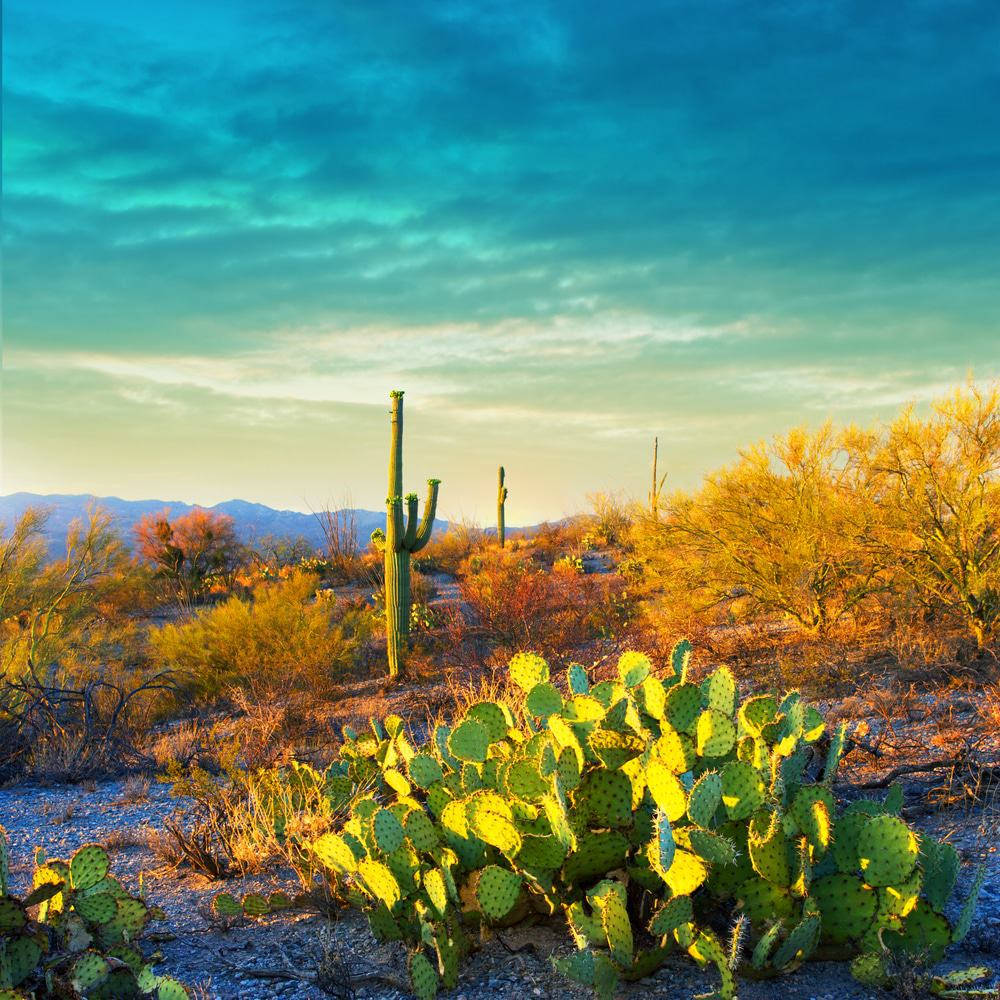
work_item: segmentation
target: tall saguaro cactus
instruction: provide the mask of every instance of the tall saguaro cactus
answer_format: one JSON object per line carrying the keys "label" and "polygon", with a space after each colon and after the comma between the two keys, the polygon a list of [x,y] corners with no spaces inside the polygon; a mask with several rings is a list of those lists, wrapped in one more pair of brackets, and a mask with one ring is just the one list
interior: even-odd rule
{"label": "tall saguaro cactus", "polygon": [[[402,497],[403,390],[396,390],[391,393],[391,445],[389,467],[386,526],[385,531],[378,530],[372,534],[372,542],[384,551],[385,579],[385,601],[388,667],[390,677],[396,677],[404,671],[409,635],[411,600],[410,577],[410,558],[427,544],[432,534],[440,480],[429,479],[423,515],[418,524],[418,496],[414,492]],[[403,511],[404,499],[408,508],[405,517]]]}
{"label": "tall saguaro cactus", "polygon": [[657,476],[658,471],[657,467],[658,455],[658,437],[654,437],[654,443],[652,463],[652,483],[649,495],[650,512],[653,519],[657,521],[659,512],[659,502],[663,486],[666,479],[666,473],[658,481]]}
{"label": "tall saguaro cactus", "polygon": [[498,469],[497,519],[497,527],[498,539],[500,548],[503,548],[505,544],[505,502],[508,495],[508,491],[504,484],[505,480],[505,471],[502,465]]}

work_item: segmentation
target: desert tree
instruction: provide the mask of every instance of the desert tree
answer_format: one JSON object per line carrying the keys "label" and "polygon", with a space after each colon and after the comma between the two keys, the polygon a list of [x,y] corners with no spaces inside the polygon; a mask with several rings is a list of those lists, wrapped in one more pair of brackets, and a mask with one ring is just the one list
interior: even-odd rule
{"label": "desert tree", "polygon": [[761,443],[743,452],[738,462],[707,477],[701,490],[693,495],[676,493],[666,505],[666,514],[646,540],[659,550],[662,574],[670,576],[672,592],[686,595],[702,613],[740,603],[743,621],[786,619],[808,635],[824,635],[886,586],[881,562],[860,542],[877,516],[867,462],[858,461],[843,437],[828,424],[813,433],[799,428],[767,445]]}
{"label": "desert tree", "polygon": [[227,515],[199,508],[195,508],[171,521],[169,509],[146,515],[132,528],[139,556],[155,566],[159,575],[169,583],[180,603],[190,605],[204,596],[215,579],[229,581],[240,563],[242,549],[237,539],[232,518]]}
{"label": "desert tree", "polygon": [[910,406],[889,427],[873,460],[873,470],[882,477],[883,520],[869,540],[895,568],[899,582],[933,616],[950,620],[967,630],[980,649],[993,643],[1000,629],[1000,382],[983,389],[972,383],[935,403],[928,419],[921,419]]}

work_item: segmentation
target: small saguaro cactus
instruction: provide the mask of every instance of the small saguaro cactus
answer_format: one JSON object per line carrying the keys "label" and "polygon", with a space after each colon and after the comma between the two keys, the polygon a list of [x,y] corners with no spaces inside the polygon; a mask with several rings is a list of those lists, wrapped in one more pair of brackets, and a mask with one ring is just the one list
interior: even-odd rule
{"label": "small saguaro cactus", "polygon": [[[385,578],[385,604],[388,666],[390,678],[403,673],[408,643],[411,607],[410,557],[427,545],[432,533],[440,480],[429,479],[423,515],[418,524],[418,496],[414,492],[402,497],[403,390],[396,390],[390,393],[392,401],[391,420],[391,445],[389,467],[386,526],[385,531],[378,530],[372,534],[372,542],[384,552]],[[403,512],[404,499],[407,506],[406,517]]]}
{"label": "small saguaro cactus", "polygon": [[502,465],[498,467],[497,521],[497,530],[499,545],[502,549],[505,544],[505,502],[508,495],[508,491],[504,484],[505,480],[505,470]]}

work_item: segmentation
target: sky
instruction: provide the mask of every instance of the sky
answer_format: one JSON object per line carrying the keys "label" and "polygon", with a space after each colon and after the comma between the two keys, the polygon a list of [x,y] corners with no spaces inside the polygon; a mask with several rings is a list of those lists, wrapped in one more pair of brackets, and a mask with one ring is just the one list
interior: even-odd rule
{"label": "sky", "polygon": [[1000,376],[1000,6],[993,0],[881,3],[864,0],[700,0],[636,2],[196,0],[6,0],[4,7],[2,491],[79,492],[212,503],[234,496],[298,510],[346,500],[377,510],[385,499],[389,390],[406,389],[405,488],[442,478],[440,513],[488,522],[494,515],[497,464],[507,466],[509,524],[527,523],[580,509],[594,490],[644,494],[654,434],[670,486],[689,488],[748,444],[798,425],[887,419],[909,399],[922,405],[964,379]]}

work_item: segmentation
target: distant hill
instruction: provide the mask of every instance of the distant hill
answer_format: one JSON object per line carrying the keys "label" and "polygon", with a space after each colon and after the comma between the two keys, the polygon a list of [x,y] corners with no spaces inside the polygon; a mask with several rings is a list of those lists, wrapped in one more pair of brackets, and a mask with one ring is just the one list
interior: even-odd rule
{"label": "distant hill", "polygon": [[[91,495],[41,495],[21,492],[0,497],[0,523],[10,526],[29,506],[42,506],[51,512],[45,529],[51,557],[63,555],[67,528],[74,519],[86,514],[88,506],[93,503],[110,512],[115,526],[127,540],[131,539],[131,527],[146,514],[168,508],[175,516],[191,510],[195,505],[175,501],[153,500],[130,501],[114,497],[98,497]],[[250,542],[268,536],[304,537],[317,548],[323,544],[323,535],[317,518],[311,514],[271,508],[265,505],[239,500],[229,500],[203,509],[227,514],[233,518],[238,535],[243,541]],[[385,513],[360,509],[354,509],[355,527],[358,538],[364,545],[374,529],[385,525]],[[437,530],[447,529],[447,522],[439,520],[434,523]]]}

